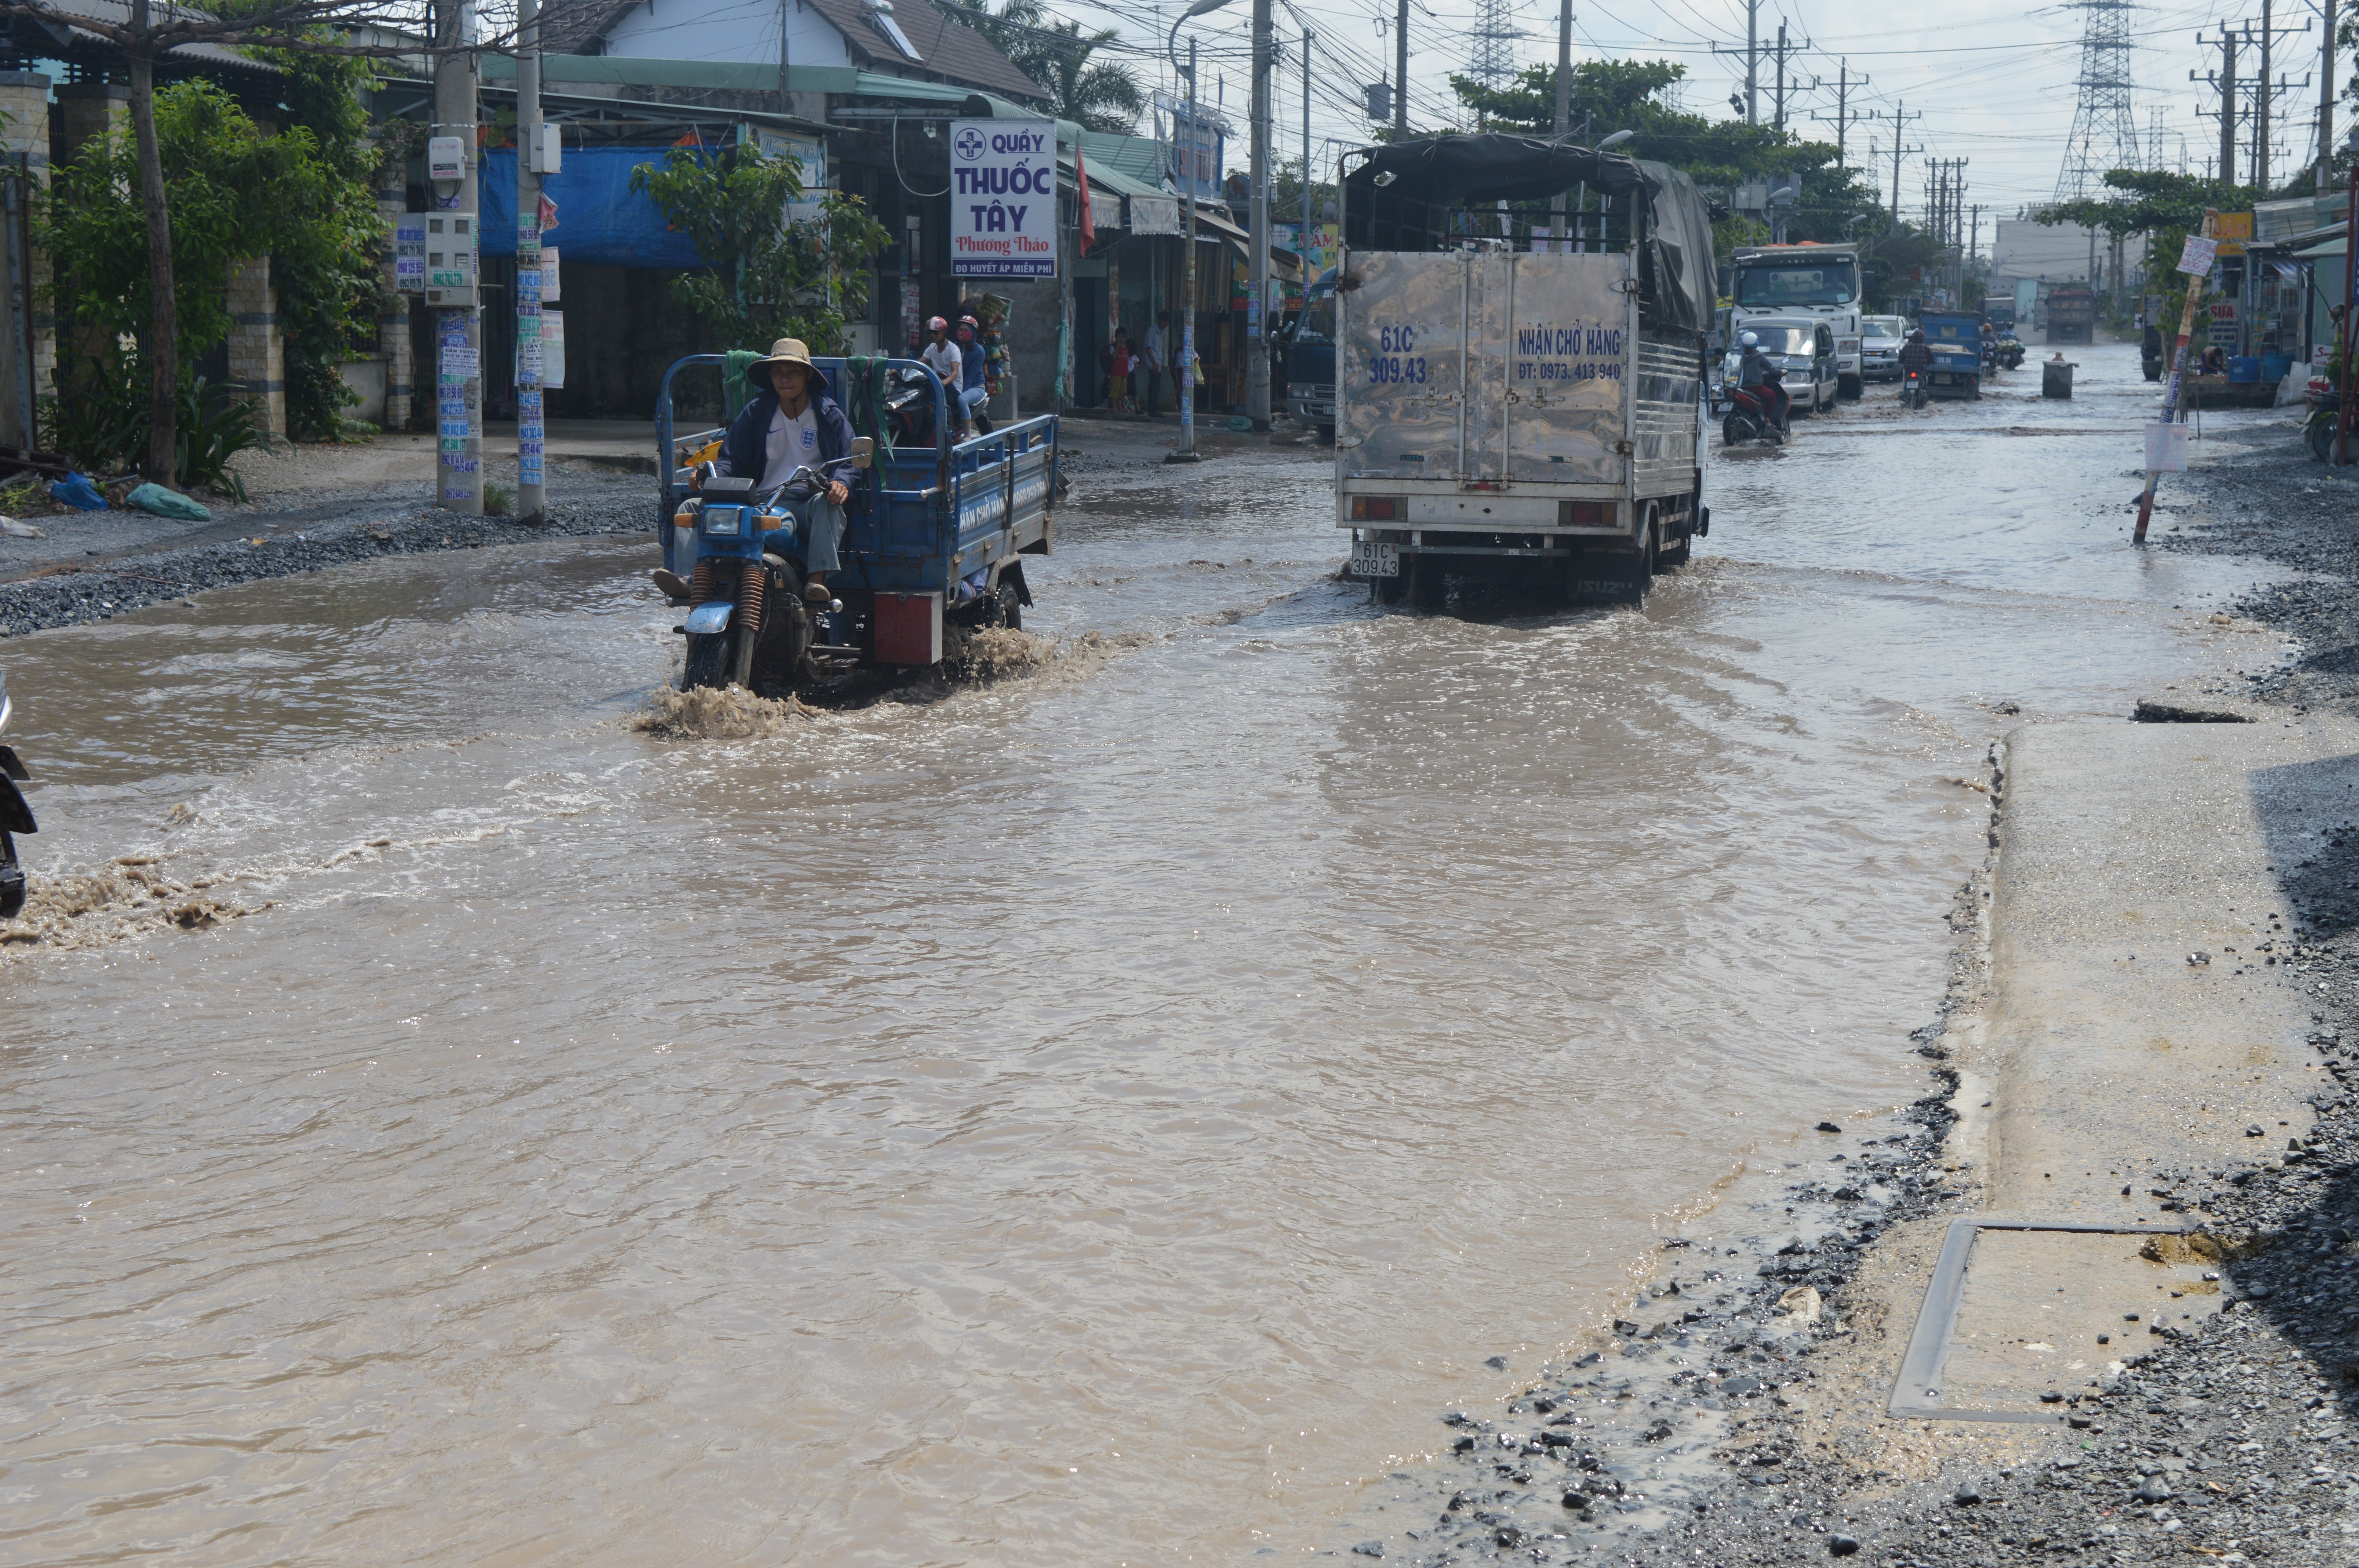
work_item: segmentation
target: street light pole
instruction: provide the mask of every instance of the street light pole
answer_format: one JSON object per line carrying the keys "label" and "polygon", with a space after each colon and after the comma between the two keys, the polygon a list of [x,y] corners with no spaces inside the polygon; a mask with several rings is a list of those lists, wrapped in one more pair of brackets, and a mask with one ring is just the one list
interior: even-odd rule
{"label": "street light pole", "polygon": [[1188,64],[1181,69],[1176,56],[1177,33],[1187,21],[1222,7],[1229,0],[1195,0],[1174,25],[1166,46],[1175,70],[1187,79],[1187,155],[1180,180],[1184,208],[1183,242],[1185,248],[1180,354],[1175,365],[1179,384],[1180,432],[1178,449],[1166,456],[1166,462],[1193,462],[1199,460],[1193,430],[1198,266],[1195,193],[1201,129],[1197,112],[1197,43],[1191,37]]}

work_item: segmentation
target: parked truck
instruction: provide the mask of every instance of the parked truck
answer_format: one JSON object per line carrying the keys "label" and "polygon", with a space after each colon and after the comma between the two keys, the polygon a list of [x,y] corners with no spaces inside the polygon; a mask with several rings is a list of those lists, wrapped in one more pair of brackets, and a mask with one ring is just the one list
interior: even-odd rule
{"label": "parked truck", "polygon": [[2073,285],[2055,287],[2047,297],[2046,341],[2051,344],[2093,342],[2096,316],[2096,299],[2093,291],[2084,287]]}
{"label": "parked truck", "polygon": [[1732,334],[1755,319],[1815,318],[1827,323],[1835,341],[1838,395],[1856,399],[1864,389],[1862,304],[1858,252],[1849,245],[1804,243],[1738,248],[1731,255]]}
{"label": "parked truck", "polygon": [[[1715,297],[1710,210],[1688,177],[1665,166],[1530,137],[1484,135],[1424,138],[1347,152],[1342,167],[1343,246],[1337,286],[1337,524],[1353,534],[1350,568],[1381,600],[1439,607],[1450,577],[1503,581],[1562,596],[1641,600],[1654,573],[1683,562],[1710,523],[1701,497],[1705,440],[1701,395]],[[1549,236],[1550,199],[1585,188],[1591,200],[1585,251]]]}

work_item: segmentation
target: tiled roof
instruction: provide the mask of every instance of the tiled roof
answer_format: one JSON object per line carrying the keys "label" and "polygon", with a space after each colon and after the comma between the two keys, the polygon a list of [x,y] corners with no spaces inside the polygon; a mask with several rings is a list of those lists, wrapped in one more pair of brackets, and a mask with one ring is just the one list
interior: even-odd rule
{"label": "tiled roof", "polygon": [[982,36],[935,8],[928,0],[894,0],[893,18],[922,58],[912,62],[871,19],[875,14],[867,0],[805,0],[828,18],[845,38],[858,63],[896,72],[939,77],[1024,100],[1046,100],[1045,91],[1014,66]]}
{"label": "tiled roof", "polygon": [[[982,36],[942,13],[926,0],[894,0],[894,19],[922,58],[912,62],[874,21],[875,12],[866,0],[803,0],[827,18],[846,41],[857,67],[951,81],[1031,102],[1046,100],[1044,89],[1022,73]],[[552,0],[540,15],[543,49],[555,52],[583,52],[600,41],[639,0]]]}

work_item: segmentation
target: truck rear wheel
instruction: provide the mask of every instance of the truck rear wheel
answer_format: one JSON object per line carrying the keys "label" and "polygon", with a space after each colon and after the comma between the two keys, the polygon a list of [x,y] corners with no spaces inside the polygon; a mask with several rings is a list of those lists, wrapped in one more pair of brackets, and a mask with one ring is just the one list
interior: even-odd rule
{"label": "truck rear wheel", "polygon": [[1447,595],[1447,585],[1440,563],[1432,557],[1419,556],[1411,568],[1409,596],[1412,603],[1420,610],[1440,611],[1445,607]]}
{"label": "truck rear wheel", "polygon": [[1397,606],[1406,595],[1408,584],[1408,576],[1405,573],[1387,578],[1380,577],[1370,579],[1376,601],[1386,606]]}

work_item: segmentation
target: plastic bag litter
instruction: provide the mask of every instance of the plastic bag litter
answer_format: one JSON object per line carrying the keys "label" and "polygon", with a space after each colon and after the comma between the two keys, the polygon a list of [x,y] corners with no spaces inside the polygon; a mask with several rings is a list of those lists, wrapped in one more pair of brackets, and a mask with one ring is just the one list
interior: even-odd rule
{"label": "plastic bag litter", "polygon": [[126,498],[127,504],[158,516],[195,521],[211,521],[210,510],[191,498],[153,482],[146,482],[133,490]]}
{"label": "plastic bag litter", "polygon": [[74,471],[64,480],[53,482],[47,487],[49,495],[62,504],[83,511],[109,510],[108,503],[89,476]]}
{"label": "plastic bag litter", "polygon": [[1250,433],[1254,427],[1250,416],[1237,415],[1232,416],[1227,422],[1226,428],[1233,432]]}
{"label": "plastic bag litter", "polygon": [[0,515],[0,535],[28,539],[39,539],[47,536],[44,530],[10,516]]}

